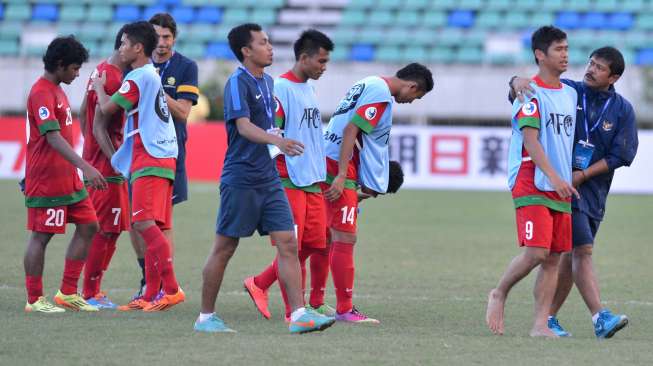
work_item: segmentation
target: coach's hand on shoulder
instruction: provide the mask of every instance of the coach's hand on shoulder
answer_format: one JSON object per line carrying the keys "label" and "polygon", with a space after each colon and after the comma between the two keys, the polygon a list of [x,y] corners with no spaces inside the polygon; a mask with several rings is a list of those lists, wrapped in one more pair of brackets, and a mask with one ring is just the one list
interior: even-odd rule
{"label": "coach's hand on shoulder", "polygon": [[580,198],[578,191],[570,184],[559,177],[555,176],[550,180],[553,187],[560,197],[565,198],[569,197],[573,195],[577,198]]}
{"label": "coach's hand on shoulder", "polygon": [[530,99],[535,93],[534,89],[530,86],[531,80],[527,78],[515,77],[511,84],[512,89],[518,99],[521,103],[525,102],[527,97]]}
{"label": "coach's hand on shoulder", "polygon": [[96,90],[103,89],[106,82],[106,71],[103,71],[100,76],[94,74],[91,78],[91,82],[93,90],[98,91]]}
{"label": "coach's hand on shoulder", "polygon": [[324,194],[325,198],[330,201],[334,201],[338,199],[342,194],[344,187],[346,177],[337,175],[332,182],[330,187],[326,190]]}
{"label": "coach's hand on shoulder", "polygon": [[301,142],[294,140],[286,138],[280,138],[278,143],[276,145],[284,154],[288,156],[292,156],[301,155],[304,150],[304,146]]}
{"label": "coach's hand on shoulder", "polygon": [[84,177],[84,181],[88,182],[87,184],[96,189],[103,190],[107,188],[107,181],[98,170],[89,164],[87,164],[82,170]]}

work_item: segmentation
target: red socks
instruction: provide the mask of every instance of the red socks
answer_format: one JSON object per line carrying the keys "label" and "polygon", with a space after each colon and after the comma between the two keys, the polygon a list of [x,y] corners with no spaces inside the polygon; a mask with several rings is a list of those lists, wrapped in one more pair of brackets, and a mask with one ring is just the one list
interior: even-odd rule
{"label": "red socks", "polygon": [[117,234],[112,234],[106,235],[98,233],[94,237],[88,252],[84,269],[83,296],[86,299],[93,297],[100,291],[100,286],[103,273],[108,267],[109,262],[115,250],[116,246]]}
{"label": "red socks", "polygon": [[337,313],[343,313],[350,311],[353,307],[352,298],[354,283],[354,245],[340,242],[333,242],[331,253],[331,271],[334,284],[337,302]]}
{"label": "red socks", "polygon": [[146,245],[145,251],[144,256],[145,254],[145,280],[146,290],[143,296],[146,301],[151,301],[155,298],[159,291],[161,286],[161,278],[156,263],[156,254],[153,247]]}
{"label": "red socks", "polygon": [[257,287],[263,290],[267,290],[277,279],[277,268],[278,264],[276,256],[274,261],[258,275],[254,277],[254,282]]}
{"label": "red socks", "polygon": [[[147,268],[148,256],[154,256],[155,264],[159,275],[163,284],[163,289],[166,294],[173,294],[177,293],[179,286],[175,276],[172,260],[170,244],[158,226],[154,225],[141,232],[141,234],[146,245],[146,273],[147,293],[150,293],[150,283],[147,279]],[[158,291],[158,287],[155,289]]]}
{"label": "red socks", "polygon": [[37,301],[39,297],[43,296],[43,291],[42,276],[33,276],[25,275],[25,282],[27,293],[27,303],[31,304]]}
{"label": "red socks", "polygon": [[82,270],[84,266],[85,260],[75,260],[66,258],[65,261],[64,271],[60,289],[64,295],[71,295],[77,293],[77,284]]}
{"label": "red socks", "polygon": [[329,247],[321,249],[306,248],[311,250],[310,257],[311,288],[309,303],[311,307],[316,308],[324,304],[325,290],[329,272]]}

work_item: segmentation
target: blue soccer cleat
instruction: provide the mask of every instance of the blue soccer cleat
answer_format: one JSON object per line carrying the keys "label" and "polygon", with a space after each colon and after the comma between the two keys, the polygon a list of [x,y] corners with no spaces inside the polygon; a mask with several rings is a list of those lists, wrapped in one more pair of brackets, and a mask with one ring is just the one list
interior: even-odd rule
{"label": "blue soccer cleat", "polygon": [[569,337],[572,335],[564,329],[559,323],[557,318],[554,316],[549,316],[548,319],[548,328],[555,334],[559,337]]}
{"label": "blue soccer cleat", "polygon": [[290,321],[289,330],[291,334],[300,334],[317,331],[322,331],[328,328],[335,323],[335,318],[322,315],[310,309],[306,309],[306,311],[300,318],[295,321]]}
{"label": "blue soccer cleat", "polygon": [[600,339],[606,339],[610,338],[616,334],[620,330],[624,328],[628,323],[628,319],[626,315],[618,314],[612,314],[610,310],[606,309],[602,309],[599,313],[598,319],[594,325],[596,337]]}
{"label": "blue soccer cleat", "polygon": [[196,321],[194,325],[194,330],[199,332],[218,333],[235,333],[236,331],[227,327],[222,319],[220,319],[216,314],[212,314],[210,318],[202,322]]}
{"label": "blue soccer cleat", "polygon": [[107,296],[104,293],[100,292],[93,297],[86,300],[88,304],[95,306],[99,309],[116,309],[117,305],[109,300]]}

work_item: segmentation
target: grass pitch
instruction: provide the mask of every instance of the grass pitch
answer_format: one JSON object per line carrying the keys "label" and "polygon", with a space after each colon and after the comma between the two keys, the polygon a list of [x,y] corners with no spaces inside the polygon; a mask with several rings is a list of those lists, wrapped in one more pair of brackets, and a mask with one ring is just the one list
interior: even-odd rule
{"label": "grass pitch", "polygon": [[[25,298],[22,258],[26,239],[24,201],[14,181],[0,181],[3,208],[0,212],[2,253],[0,260],[0,365],[127,365],[150,364],[277,365],[286,364],[309,365],[421,365],[425,364],[496,365],[653,365],[653,314],[650,225],[653,208],[653,196],[610,196],[606,220],[600,228],[595,251],[595,262],[605,303],[615,311],[628,314],[632,323],[609,341],[596,341],[588,313],[575,289],[560,314],[561,323],[574,334],[573,338],[557,340],[531,339],[528,335],[532,319],[532,274],[512,291],[506,310],[506,336],[491,336],[484,323],[487,290],[494,286],[511,258],[519,252],[515,243],[514,214],[509,193],[403,191],[394,196],[364,201],[360,218],[359,243],[356,250],[356,277],[355,304],[364,312],[383,321],[380,326],[350,326],[339,324],[322,333],[291,337],[283,322],[283,307],[277,287],[272,287],[270,301],[273,320],[267,321],[260,316],[242,289],[242,279],[263,269],[275,255],[266,238],[255,237],[243,240],[227,271],[217,308],[220,316],[239,333],[223,335],[196,334],[191,330],[199,309],[202,266],[213,239],[218,196],[216,185],[192,184],[189,201],[175,208],[176,275],[187,294],[187,302],[161,314],[104,312],[93,314],[67,312],[56,316],[23,313]],[[129,301],[140,275],[127,235],[123,235],[102,287],[118,303]],[[48,247],[44,284],[46,295],[51,299],[59,284],[63,267],[63,254],[73,227],[69,225],[67,236],[56,236]],[[331,286],[326,299],[333,305],[335,300]]]}

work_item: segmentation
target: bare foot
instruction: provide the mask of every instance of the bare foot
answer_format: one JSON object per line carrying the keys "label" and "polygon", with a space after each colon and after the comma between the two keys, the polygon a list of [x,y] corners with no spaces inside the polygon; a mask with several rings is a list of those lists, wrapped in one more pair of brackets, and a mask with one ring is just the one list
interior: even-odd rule
{"label": "bare foot", "polygon": [[504,331],[504,308],[505,298],[496,288],[490,291],[488,298],[488,303],[486,313],[486,321],[487,325],[492,332],[497,335],[503,335]]}
{"label": "bare foot", "polygon": [[534,326],[530,332],[530,336],[533,337],[558,338],[560,337],[554,333],[546,326]]}

